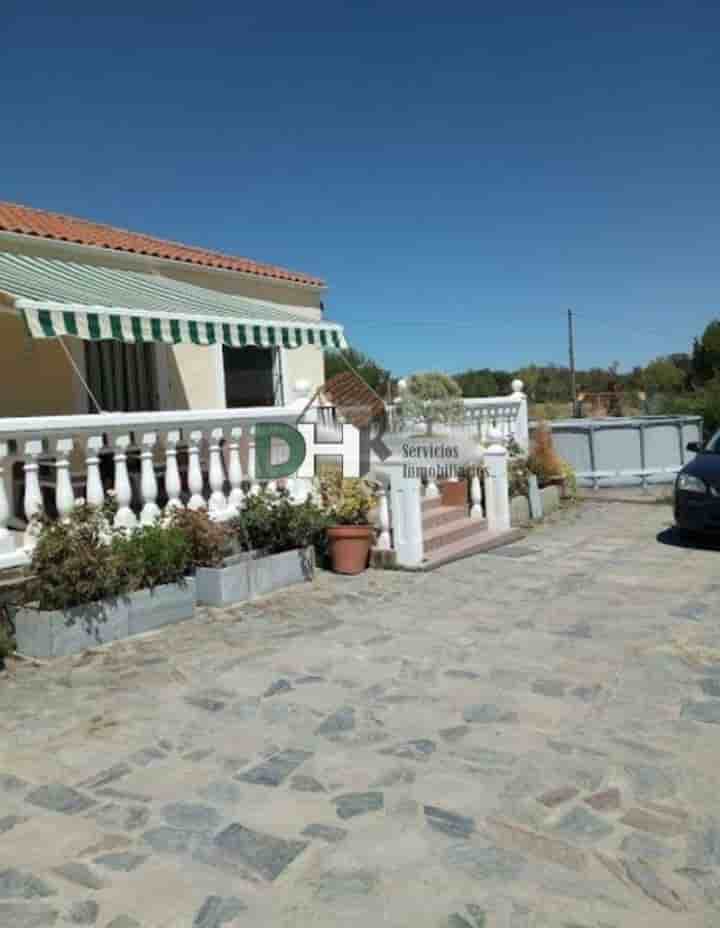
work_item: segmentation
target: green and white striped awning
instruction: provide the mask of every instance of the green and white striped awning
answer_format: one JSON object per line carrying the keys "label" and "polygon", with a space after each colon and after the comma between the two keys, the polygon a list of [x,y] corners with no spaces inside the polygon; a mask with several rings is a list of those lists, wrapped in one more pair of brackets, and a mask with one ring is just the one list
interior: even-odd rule
{"label": "green and white striped awning", "polygon": [[127,342],[163,342],[168,344],[225,345],[229,347],[257,346],[294,348],[309,345],[324,349],[347,347],[341,326],[327,321],[313,322],[297,312],[296,307],[212,290],[150,272],[142,272],[4,252],[0,252],[0,290],[10,296],[34,338],[54,338],[65,335],[91,340],[113,340]]}

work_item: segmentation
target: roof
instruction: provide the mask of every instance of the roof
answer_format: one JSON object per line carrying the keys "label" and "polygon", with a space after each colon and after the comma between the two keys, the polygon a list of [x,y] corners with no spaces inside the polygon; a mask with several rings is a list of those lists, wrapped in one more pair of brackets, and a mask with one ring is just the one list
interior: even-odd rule
{"label": "roof", "polygon": [[349,370],[334,376],[324,384],[320,391],[333,404],[344,419],[359,428],[366,426],[374,419],[379,418],[385,415],[385,405],[379,396],[367,384],[361,377]]}
{"label": "roof", "polygon": [[318,287],[325,286],[322,279],[269,264],[259,263],[247,258],[227,255],[220,252],[182,244],[140,233],[131,232],[112,226],[31,207],[0,201],[0,231],[4,231],[98,247],[114,251],[134,253],[167,259],[193,265],[231,270],[258,276]]}

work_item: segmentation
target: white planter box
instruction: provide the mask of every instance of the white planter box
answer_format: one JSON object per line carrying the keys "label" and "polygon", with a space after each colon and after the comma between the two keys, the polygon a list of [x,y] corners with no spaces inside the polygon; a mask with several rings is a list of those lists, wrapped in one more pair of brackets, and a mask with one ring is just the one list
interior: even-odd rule
{"label": "white planter box", "polygon": [[262,596],[292,585],[311,580],[314,574],[314,551],[312,547],[296,549],[271,555],[264,555],[252,552],[234,558],[222,568],[197,568],[196,577],[198,602],[214,606],[224,606]]}
{"label": "white planter box", "polygon": [[195,601],[195,581],[191,578],[184,587],[176,584],[157,587],[154,591],[144,590],[113,602],[104,601],[67,610],[42,611],[26,607],[19,609],[14,616],[18,653],[39,658],[59,657],[81,652],[89,648],[178,622],[193,617]]}

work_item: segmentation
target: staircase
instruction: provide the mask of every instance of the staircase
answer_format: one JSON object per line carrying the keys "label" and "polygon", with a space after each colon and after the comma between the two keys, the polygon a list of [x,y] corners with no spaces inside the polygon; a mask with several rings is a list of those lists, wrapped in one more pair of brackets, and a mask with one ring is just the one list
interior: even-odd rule
{"label": "staircase", "polygon": [[499,533],[491,533],[484,518],[470,518],[468,507],[444,506],[440,498],[432,498],[422,500],[422,516],[424,551],[424,560],[420,570],[431,570],[451,562],[476,554],[485,552],[521,539],[525,535],[520,529],[513,529]]}

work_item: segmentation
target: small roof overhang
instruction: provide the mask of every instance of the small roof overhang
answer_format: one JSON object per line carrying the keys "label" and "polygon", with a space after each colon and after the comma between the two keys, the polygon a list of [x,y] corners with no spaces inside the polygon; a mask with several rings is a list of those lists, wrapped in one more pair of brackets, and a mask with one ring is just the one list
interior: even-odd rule
{"label": "small roof overhang", "polygon": [[347,348],[342,326],[326,321],[311,322],[293,306],[220,292],[157,274],[0,251],[0,290],[8,295],[13,306],[23,317],[33,338],[54,338],[67,335],[89,340],[112,340],[128,342],[161,342],[169,344],[225,345],[229,347],[257,346],[294,348],[309,345],[324,349]]}

